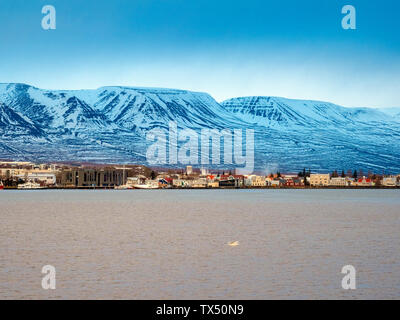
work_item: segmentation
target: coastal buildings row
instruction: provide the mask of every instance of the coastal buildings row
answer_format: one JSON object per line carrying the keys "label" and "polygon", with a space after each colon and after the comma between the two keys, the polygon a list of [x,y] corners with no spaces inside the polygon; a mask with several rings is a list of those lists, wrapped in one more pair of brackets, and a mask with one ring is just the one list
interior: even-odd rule
{"label": "coastal buildings row", "polygon": [[[378,183],[370,178],[364,176],[359,178],[341,177],[330,177],[330,174],[310,174],[309,182],[311,186],[318,187],[325,187],[329,186],[342,187],[349,187],[353,186],[362,187],[370,187],[374,186]],[[383,177],[382,181],[379,180],[380,185],[385,186],[395,186],[400,185],[397,177],[393,176],[394,177]]]}
{"label": "coastal buildings row", "polygon": [[212,173],[205,169],[195,171],[190,165],[184,170],[161,171],[157,173],[143,166],[112,166],[99,166],[52,164],[35,164],[27,162],[19,163],[0,163],[0,180],[2,185],[8,187],[16,187],[20,189],[26,189],[52,187],[71,188],[108,188],[129,189],[140,188],[144,189],[167,188],[257,188],[270,187],[274,188],[289,187],[302,187],[306,186],[317,187],[372,187],[376,186],[393,187],[400,187],[400,175],[382,176],[378,178],[364,177],[355,178],[346,176],[339,177],[328,174],[309,174],[305,177],[294,174],[271,174],[267,176],[254,174],[250,175],[238,175],[230,173]]}

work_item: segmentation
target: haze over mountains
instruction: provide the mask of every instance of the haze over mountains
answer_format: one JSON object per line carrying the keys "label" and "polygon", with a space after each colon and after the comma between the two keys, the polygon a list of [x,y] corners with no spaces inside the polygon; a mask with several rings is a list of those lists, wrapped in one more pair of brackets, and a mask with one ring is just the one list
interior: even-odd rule
{"label": "haze over mountains", "polygon": [[233,98],[218,104],[209,94],[173,89],[118,87],[104,87],[93,90],[43,90],[24,84],[0,84],[0,158],[40,161],[89,161],[115,163],[146,163],[145,155],[149,143],[145,138],[146,132],[157,127],[167,128],[170,121],[177,121],[178,127],[199,130],[203,128],[222,129],[255,129],[255,163],[257,172],[284,171],[298,172],[305,167],[315,171],[358,169],[368,171],[400,173],[400,109],[345,108],[331,103],[307,100],[296,100],[274,97],[253,97]]}

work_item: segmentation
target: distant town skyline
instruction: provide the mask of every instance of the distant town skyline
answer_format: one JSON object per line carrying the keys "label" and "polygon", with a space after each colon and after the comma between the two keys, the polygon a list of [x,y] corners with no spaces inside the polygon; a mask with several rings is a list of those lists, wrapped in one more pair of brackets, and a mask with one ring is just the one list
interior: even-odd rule
{"label": "distant town skyline", "polygon": [[[0,3],[0,27],[3,31],[0,44],[0,82],[26,83],[43,89],[94,89],[104,86],[159,87],[207,92],[220,102],[228,98],[259,95],[325,101],[348,107],[400,107],[400,43],[398,39],[400,3],[392,0],[352,1],[305,0],[301,2],[290,0],[276,2],[253,0],[245,1],[185,1],[181,0],[93,1],[38,1],[5,0]],[[341,27],[342,7],[349,3],[356,8],[357,30],[345,30]],[[52,4],[56,10],[57,26],[56,30],[42,30],[42,6]]]}

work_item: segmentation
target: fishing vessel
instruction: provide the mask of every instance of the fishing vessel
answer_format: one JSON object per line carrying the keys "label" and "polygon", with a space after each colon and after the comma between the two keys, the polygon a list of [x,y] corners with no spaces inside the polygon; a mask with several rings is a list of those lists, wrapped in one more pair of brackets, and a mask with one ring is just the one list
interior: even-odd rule
{"label": "fishing vessel", "polygon": [[135,188],[131,185],[121,185],[119,186],[115,186],[114,189],[119,190],[130,190]]}
{"label": "fishing vessel", "polygon": [[20,184],[18,185],[18,189],[43,189],[43,188],[39,183],[31,182],[27,182],[23,184]]}
{"label": "fishing vessel", "polygon": [[148,181],[144,184],[135,184],[132,186],[136,189],[160,189],[158,181],[152,180],[150,181]]}

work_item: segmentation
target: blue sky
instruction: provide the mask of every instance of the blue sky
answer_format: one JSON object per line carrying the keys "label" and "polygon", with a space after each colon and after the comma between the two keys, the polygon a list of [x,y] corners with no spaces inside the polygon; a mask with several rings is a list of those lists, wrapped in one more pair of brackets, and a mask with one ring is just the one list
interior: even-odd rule
{"label": "blue sky", "polygon": [[[71,89],[94,88],[107,85],[146,86],[177,88],[208,92],[219,101],[232,97],[255,95],[268,95],[329,101],[346,106],[400,107],[400,2],[393,0],[318,0],[284,0],[280,1],[254,0],[238,1],[212,0],[87,0],[83,1],[73,0],[0,0],[0,82],[22,82],[49,89]],[[57,29],[45,31],[41,28],[42,6],[52,4],[57,10]],[[356,7],[357,30],[345,30],[341,28],[342,8],[346,3]]]}

